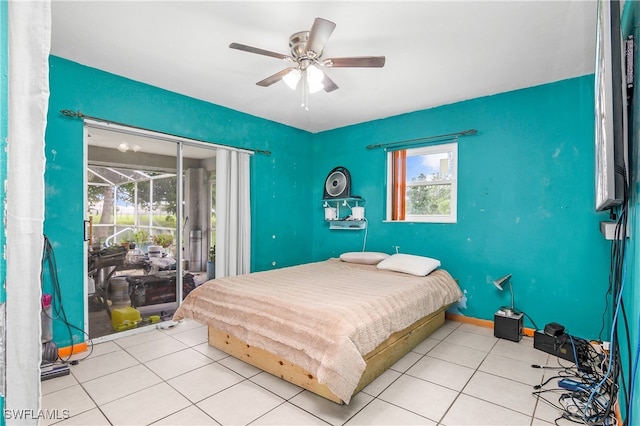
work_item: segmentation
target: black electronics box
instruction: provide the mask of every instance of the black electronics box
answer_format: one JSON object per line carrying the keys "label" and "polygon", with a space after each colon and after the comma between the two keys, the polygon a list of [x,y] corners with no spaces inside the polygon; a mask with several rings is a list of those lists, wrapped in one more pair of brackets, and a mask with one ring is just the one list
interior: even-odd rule
{"label": "black electronics box", "polygon": [[[551,336],[540,331],[535,331],[534,336],[534,348],[567,360],[575,363],[574,348],[575,340],[571,338],[568,334],[562,334],[555,336]],[[576,348],[576,354],[578,348]]]}
{"label": "black electronics box", "polygon": [[498,311],[494,316],[494,337],[501,338],[518,342],[521,340],[523,333],[523,314],[519,313],[515,313],[507,314],[502,311]]}

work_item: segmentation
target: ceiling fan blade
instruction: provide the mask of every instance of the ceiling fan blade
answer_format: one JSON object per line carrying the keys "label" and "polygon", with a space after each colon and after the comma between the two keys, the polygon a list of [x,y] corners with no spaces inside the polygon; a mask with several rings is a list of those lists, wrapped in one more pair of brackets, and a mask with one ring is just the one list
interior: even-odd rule
{"label": "ceiling fan blade", "polygon": [[335,28],[336,24],[322,18],[316,18],[309,33],[308,39],[306,45],[305,50],[315,52],[318,58],[321,54],[325,45]]}
{"label": "ceiling fan blade", "polygon": [[322,65],[326,67],[383,67],[385,63],[385,56],[367,56],[365,57],[358,57],[336,58],[332,58],[326,59],[322,61]]}
{"label": "ceiling fan blade", "polygon": [[293,60],[290,56],[258,48],[237,43],[231,43],[229,46],[230,48],[252,53],[273,57],[278,59],[289,60]]}
{"label": "ceiling fan blade", "polygon": [[339,88],[333,81],[333,80],[328,77],[326,73],[324,73],[324,77],[322,81],[323,87],[324,85],[324,91],[328,93],[333,91]]}
{"label": "ceiling fan blade", "polygon": [[293,70],[297,69],[293,67],[289,67],[289,68],[284,69],[275,74],[272,75],[256,83],[256,85],[264,87],[267,87],[281,80],[286,75]]}

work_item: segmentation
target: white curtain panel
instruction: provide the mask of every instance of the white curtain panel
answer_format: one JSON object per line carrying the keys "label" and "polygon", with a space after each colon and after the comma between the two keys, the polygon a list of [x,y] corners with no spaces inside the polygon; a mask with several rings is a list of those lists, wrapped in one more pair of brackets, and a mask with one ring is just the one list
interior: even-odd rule
{"label": "white curtain panel", "polygon": [[249,153],[234,150],[218,149],[216,155],[216,250],[215,273],[216,278],[250,273],[250,253],[251,229]]}
{"label": "white curtain panel", "polygon": [[9,43],[8,134],[6,204],[7,212],[6,242],[7,246],[6,305],[6,410],[36,410],[34,416],[25,416],[21,419],[12,418],[7,421],[11,424],[37,424],[37,415],[40,405],[41,322],[40,318],[41,292],[40,274],[43,245],[44,197],[44,171],[45,167],[44,142],[49,94],[49,59],[51,32],[51,1],[11,1],[8,5]]}

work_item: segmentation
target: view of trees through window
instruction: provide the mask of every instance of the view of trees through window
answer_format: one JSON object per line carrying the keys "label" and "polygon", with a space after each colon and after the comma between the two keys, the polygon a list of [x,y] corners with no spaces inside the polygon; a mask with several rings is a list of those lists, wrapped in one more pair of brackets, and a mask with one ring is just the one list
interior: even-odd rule
{"label": "view of trees through window", "polygon": [[408,152],[406,163],[407,174],[406,179],[406,215],[447,215],[451,213],[451,189],[452,167],[452,152],[412,155]]}
{"label": "view of trees through window", "polygon": [[94,242],[104,243],[108,237],[128,228],[132,231],[121,232],[111,243],[141,239],[150,239],[152,235],[167,233],[173,235],[176,228],[177,200],[177,193],[176,189],[177,181],[175,174],[171,174],[101,167],[89,167],[87,195],[88,215],[93,218]]}
{"label": "view of trees through window", "polygon": [[416,222],[453,223],[457,222],[457,142],[437,144],[397,150],[387,152],[388,165],[387,172],[387,220]]}

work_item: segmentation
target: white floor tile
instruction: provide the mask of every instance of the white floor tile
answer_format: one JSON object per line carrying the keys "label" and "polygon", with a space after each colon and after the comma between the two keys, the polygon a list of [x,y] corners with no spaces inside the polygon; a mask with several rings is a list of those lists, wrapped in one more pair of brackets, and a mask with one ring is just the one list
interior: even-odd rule
{"label": "white floor tile", "polygon": [[457,328],[451,327],[445,327],[443,326],[430,335],[429,338],[437,340],[442,340],[445,338]]}
{"label": "white floor tile", "polygon": [[213,363],[169,380],[167,382],[194,403],[202,400],[242,381],[243,377],[221,365]]}
{"label": "white floor tile", "polygon": [[107,341],[109,342],[105,342],[93,345],[89,344],[87,345],[88,347],[87,351],[81,352],[73,355],[70,359],[73,360],[83,360],[89,357],[93,357],[120,350],[122,348],[112,341]]}
{"label": "white floor tile", "polygon": [[206,326],[194,320],[190,319],[185,319],[180,321],[173,327],[166,329],[160,329],[161,332],[170,335],[181,333],[197,328],[206,328]]}
{"label": "white floor tile", "polygon": [[137,360],[129,354],[123,350],[120,350],[95,357],[91,357],[81,362],[77,365],[69,367],[72,375],[81,383],[139,364]]}
{"label": "white floor tile", "polygon": [[415,352],[409,352],[389,368],[399,372],[404,373],[405,372],[420,359],[424,356]]}
{"label": "white floor tile", "polygon": [[250,424],[253,425],[280,425],[284,426],[297,425],[327,425],[328,423],[297,407],[287,402],[285,402],[256,420]]}
{"label": "white floor tile", "polygon": [[373,397],[367,394],[360,392],[352,397],[349,405],[339,405],[315,394],[305,391],[292,398],[289,402],[333,425],[342,425],[371,401]]}
{"label": "white floor tile", "polygon": [[[561,415],[560,411],[536,399],[531,393],[534,385],[555,374],[557,370],[531,368],[531,364],[557,366],[556,359],[533,347],[533,339],[525,336],[520,343],[494,338],[492,329],[449,320],[439,329],[353,397],[349,405],[339,405],[260,370],[208,345],[206,327],[192,320],[186,320],[167,330],[153,329],[96,345],[90,357],[75,355],[83,361],[71,368],[71,375],[42,382],[42,408],[73,416],[59,423],[60,418],[39,422],[44,425],[56,422],[61,425],[108,424],[206,425],[229,424],[282,425],[288,424],[377,425],[409,424],[474,425],[550,425]],[[557,400],[558,394],[544,393],[546,397]],[[573,425],[566,420],[561,419],[558,425]]]}
{"label": "white floor tile", "polygon": [[114,342],[120,347],[125,349],[155,340],[161,338],[165,336],[162,332],[156,329],[149,327],[149,329],[143,332],[134,334],[128,336],[117,338]]}
{"label": "white floor tile", "polygon": [[543,369],[532,368],[531,363],[501,356],[493,354],[489,354],[480,366],[478,370],[520,382],[525,384],[534,385],[540,384],[543,376]]}
{"label": "white floor tile", "polygon": [[133,397],[125,397],[111,402],[101,406],[103,412],[111,423],[115,425],[144,425],[152,423],[187,407],[190,405],[189,401],[174,389],[165,383],[161,383],[138,393]]}
{"label": "white floor tile", "polygon": [[214,361],[194,349],[188,348],[147,362],[146,366],[163,379],[167,380],[214,362]]}
{"label": "white floor tile", "polygon": [[41,382],[41,391],[42,395],[44,395],[66,388],[73,386],[78,384],[78,382],[72,374],[67,375],[58,377],[42,381]]}
{"label": "white floor tile", "polygon": [[458,328],[446,337],[443,341],[444,342],[455,344],[462,346],[467,347],[485,352],[489,352],[496,343],[498,339],[492,336],[486,336],[481,334],[473,333]]}
{"label": "white floor tile", "polygon": [[218,363],[224,366],[241,375],[246,378],[251,378],[263,371],[243,361],[233,357],[228,357],[220,360]]}
{"label": "white floor tile", "polygon": [[218,349],[213,347],[207,343],[203,343],[193,347],[194,349],[210,358],[215,361],[223,359],[230,356],[226,353]]}
{"label": "white floor tile", "polygon": [[[556,420],[560,418],[563,412],[559,407],[558,397],[563,393],[560,391],[552,391],[550,392],[545,392],[541,394],[539,399],[537,399],[537,404],[535,410],[534,417],[549,423],[554,424]],[[560,419],[557,425],[567,425],[572,423],[568,420]]]}
{"label": "white floor tile", "polygon": [[462,425],[483,426],[498,426],[502,425],[513,426],[528,426],[531,422],[531,417],[522,414],[478,399],[467,395],[461,394],[447,413],[441,423],[442,425],[451,426]]}
{"label": "white floor tile", "polygon": [[373,396],[377,396],[381,393],[396,380],[401,376],[400,372],[390,369],[388,369],[383,373],[375,379],[361,391]]}
{"label": "white floor tile", "polygon": [[457,392],[429,382],[409,376],[403,375],[384,391],[378,398],[425,417],[433,421],[438,422],[442,417],[453,402],[458,394]]}
{"label": "white floor tile", "polygon": [[543,365],[547,360],[548,354],[533,347],[533,339],[528,337],[524,337],[520,342],[515,342],[504,339],[498,339],[498,341],[491,351],[494,354],[534,364]]}
{"label": "white floor tile", "polygon": [[80,385],[76,385],[71,387],[47,394],[42,397],[41,406],[41,410],[59,413],[59,415],[56,415],[57,419],[42,419],[38,424],[45,425],[55,423],[68,416],[72,417],[97,407],[96,405]]}
{"label": "white floor tile", "polygon": [[160,337],[156,339],[140,344],[126,348],[127,352],[141,362],[147,362],[178,351],[186,349],[187,345],[161,333],[162,332],[156,331],[160,333]]}
{"label": "white floor tile", "polygon": [[489,374],[477,371],[464,389],[463,393],[519,412],[532,417],[536,404],[536,398],[532,395],[533,387],[525,384]]}
{"label": "white floor tile", "polygon": [[201,327],[193,328],[189,330],[178,333],[172,334],[172,337],[190,347],[200,345],[198,344],[207,343],[208,339],[208,329],[202,326]]}
{"label": "white floor tile", "polygon": [[153,423],[153,425],[159,425],[174,426],[178,425],[183,426],[197,426],[220,425],[217,422],[197,407],[193,405],[188,407]]}
{"label": "white floor tile", "polygon": [[411,351],[421,354],[426,354],[437,345],[440,341],[435,339],[430,338],[426,338]]}
{"label": "white floor tile", "polygon": [[376,399],[369,404],[345,424],[348,425],[378,425],[382,426],[389,425],[436,425],[436,422],[433,422],[426,418],[419,415],[383,401]]}
{"label": "white floor tile", "polygon": [[445,321],[442,327],[444,328],[448,328],[455,329],[459,327],[462,323],[460,323],[460,322],[447,319],[445,319]]}
{"label": "white floor tile", "polygon": [[[532,421],[531,426],[546,426],[553,425],[553,423],[550,423],[537,418],[534,418]],[[558,424],[561,425],[561,423]]]}
{"label": "white floor tile", "polygon": [[406,372],[406,374],[440,385],[459,392],[463,389],[476,370],[431,357],[427,355],[420,360]]}
{"label": "white floor tile", "polygon": [[83,387],[95,402],[99,405],[105,404],[128,395],[135,394],[161,382],[161,378],[159,377],[143,365],[137,365],[132,367],[95,379],[83,383]]}
{"label": "white floor tile", "polygon": [[95,408],[68,419],[58,423],[56,423],[56,426],[109,426],[111,425],[106,418],[98,408]]}
{"label": "white floor tile", "polygon": [[304,390],[304,389],[285,380],[266,372],[262,372],[249,379],[253,382],[266,389],[287,400],[293,397]]}
{"label": "white floor tile", "polygon": [[242,425],[251,423],[271,410],[282,404],[284,400],[276,395],[249,381],[244,381],[198,403],[197,406],[218,422],[224,425]]}
{"label": "white floor tile", "polygon": [[491,327],[484,327],[472,324],[466,323],[461,323],[458,330],[481,335],[489,337],[494,337],[494,329]]}
{"label": "white floor tile", "polygon": [[433,349],[429,352],[429,356],[475,369],[479,366],[487,355],[487,353],[482,351],[445,342],[441,342]]}

